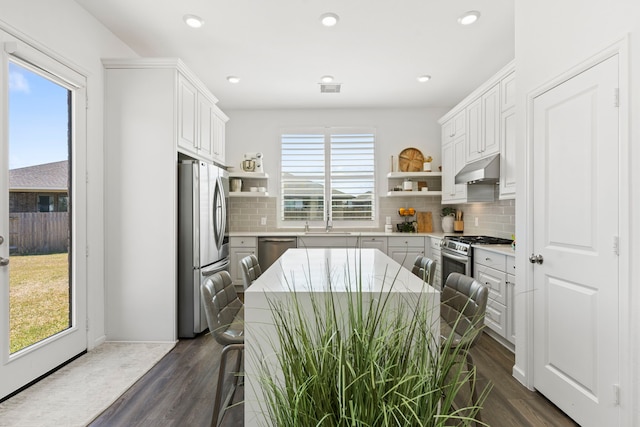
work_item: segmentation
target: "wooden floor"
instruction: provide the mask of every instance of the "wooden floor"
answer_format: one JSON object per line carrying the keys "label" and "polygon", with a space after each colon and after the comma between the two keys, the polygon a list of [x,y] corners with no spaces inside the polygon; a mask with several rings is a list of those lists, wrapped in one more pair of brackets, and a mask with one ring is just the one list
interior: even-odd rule
{"label": "wooden floor", "polygon": [[[195,339],[183,340],[149,372],[92,423],[90,427],[113,426],[209,426],[211,418],[215,383],[221,348],[210,335],[201,335]],[[514,359],[513,354],[485,334],[473,350],[474,360],[478,368],[480,385],[492,382],[493,388],[482,410],[482,421],[493,427],[578,426],[574,422],[537,392],[531,392],[519,384],[511,375]],[[239,405],[227,411],[221,425],[227,427],[243,425],[243,406]],[[236,401],[242,401],[241,391]]]}

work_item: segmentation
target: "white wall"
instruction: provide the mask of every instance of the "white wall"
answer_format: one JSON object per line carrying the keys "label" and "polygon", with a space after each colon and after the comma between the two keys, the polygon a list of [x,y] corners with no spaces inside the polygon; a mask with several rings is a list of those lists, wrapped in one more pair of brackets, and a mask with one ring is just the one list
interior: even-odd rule
{"label": "white wall", "polygon": [[[386,174],[390,171],[390,156],[394,154],[396,161],[398,155],[404,148],[413,147],[418,148],[424,156],[431,155],[433,159],[434,171],[441,163],[441,152],[440,129],[437,120],[447,112],[449,108],[417,108],[413,109],[326,109],[266,110],[225,110],[230,119],[226,129],[227,134],[226,159],[228,164],[240,171],[240,163],[245,152],[263,151],[265,171],[273,178],[277,178],[279,169],[280,142],[279,137],[282,129],[289,127],[338,127],[342,126],[371,127],[376,129],[376,149],[378,178],[377,185],[379,189],[387,190]],[[275,179],[270,179],[270,190],[273,195],[276,188]]]}
{"label": "white wall", "polygon": [[88,315],[89,319],[88,344],[90,350],[105,339],[104,274],[104,231],[103,174],[104,170],[103,155],[103,73],[101,57],[136,57],[135,53],[72,0],[0,0],[0,28],[37,47],[87,76],[88,109],[87,114],[87,168],[89,177],[87,206],[88,210],[87,227],[88,243],[90,254],[88,261]]}
{"label": "white wall", "polygon": [[[524,147],[526,139],[526,95],[539,86],[589,58],[614,42],[630,34],[630,65],[628,70],[630,78],[630,91],[621,93],[622,102],[630,101],[630,118],[637,117],[640,106],[637,87],[640,82],[640,2],[633,0],[586,1],[582,0],[539,0],[534,2],[518,1],[515,8],[516,28],[517,109],[518,173],[518,197],[516,205],[516,234],[518,238],[518,252],[517,271],[526,271],[528,267],[526,259],[531,249],[526,220],[528,205],[523,193],[525,181],[527,177]],[[621,230],[622,259],[632,260],[630,270],[621,271],[621,288],[631,285],[628,304],[620,307],[621,313],[629,314],[629,323],[622,325],[620,340],[622,344],[621,353],[623,369],[630,366],[630,371],[621,372],[623,425],[640,425],[640,327],[640,289],[637,285],[640,281],[640,232],[635,219],[639,218],[640,200],[640,172],[637,167],[630,166],[640,164],[640,120],[631,120],[629,128],[622,127],[621,136],[629,133],[630,157],[623,159],[631,169],[630,182],[622,185],[626,192],[622,195],[630,200],[630,210],[622,214],[632,219],[630,231]],[[519,339],[517,347],[516,363],[522,369],[526,369],[528,363],[525,345]],[[519,303],[517,325],[519,338],[524,334],[525,309]]]}

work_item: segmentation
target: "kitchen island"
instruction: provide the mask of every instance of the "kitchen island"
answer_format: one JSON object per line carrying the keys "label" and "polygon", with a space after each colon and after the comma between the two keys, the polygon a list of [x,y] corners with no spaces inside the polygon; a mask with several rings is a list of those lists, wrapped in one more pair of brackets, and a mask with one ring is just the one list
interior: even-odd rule
{"label": "kitchen island", "polygon": [[390,292],[388,311],[398,307],[414,307],[420,297],[426,303],[434,336],[439,337],[439,292],[382,252],[376,249],[336,248],[319,248],[309,249],[299,248],[287,250],[281,258],[264,272],[245,292],[245,426],[267,425],[262,414],[266,412],[259,382],[259,364],[267,358],[270,363],[275,361],[273,354],[277,349],[277,337],[273,323],[271,308],[274,303],[285,303],[291,299],[294,290],[298,301],[310,318],[314,315],[309,308],[313,297],[321,300],[333,292],[335,301],[345,301],[350,292],[357,291],[361,285],[364,301]]}

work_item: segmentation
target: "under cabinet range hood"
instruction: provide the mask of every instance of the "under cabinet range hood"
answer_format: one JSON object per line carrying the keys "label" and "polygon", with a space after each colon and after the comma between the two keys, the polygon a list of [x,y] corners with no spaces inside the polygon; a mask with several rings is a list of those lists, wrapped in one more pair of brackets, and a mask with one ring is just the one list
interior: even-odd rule
{"label": "under cabinet range hood", "polygon": [[498,154],[472,162],[463,167],[455,177],[455,184],[495,184],[499,181],[500,173],[500,155]]}

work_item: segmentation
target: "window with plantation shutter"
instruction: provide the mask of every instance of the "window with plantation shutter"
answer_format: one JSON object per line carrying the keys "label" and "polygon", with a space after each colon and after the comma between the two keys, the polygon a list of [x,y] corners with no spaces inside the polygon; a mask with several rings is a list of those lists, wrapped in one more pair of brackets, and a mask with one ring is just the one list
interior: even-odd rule
{"label": "window with plantation shutter", "polygon": [[335,227],[363,226],[374,226],[375,210],[375,135],[371,129],[365,130],[334,128],[327,129],[286,132],[281,135],[281,194],[280,219],[285,226],[308,222],[312,226],[324,225],[329,219]]}

